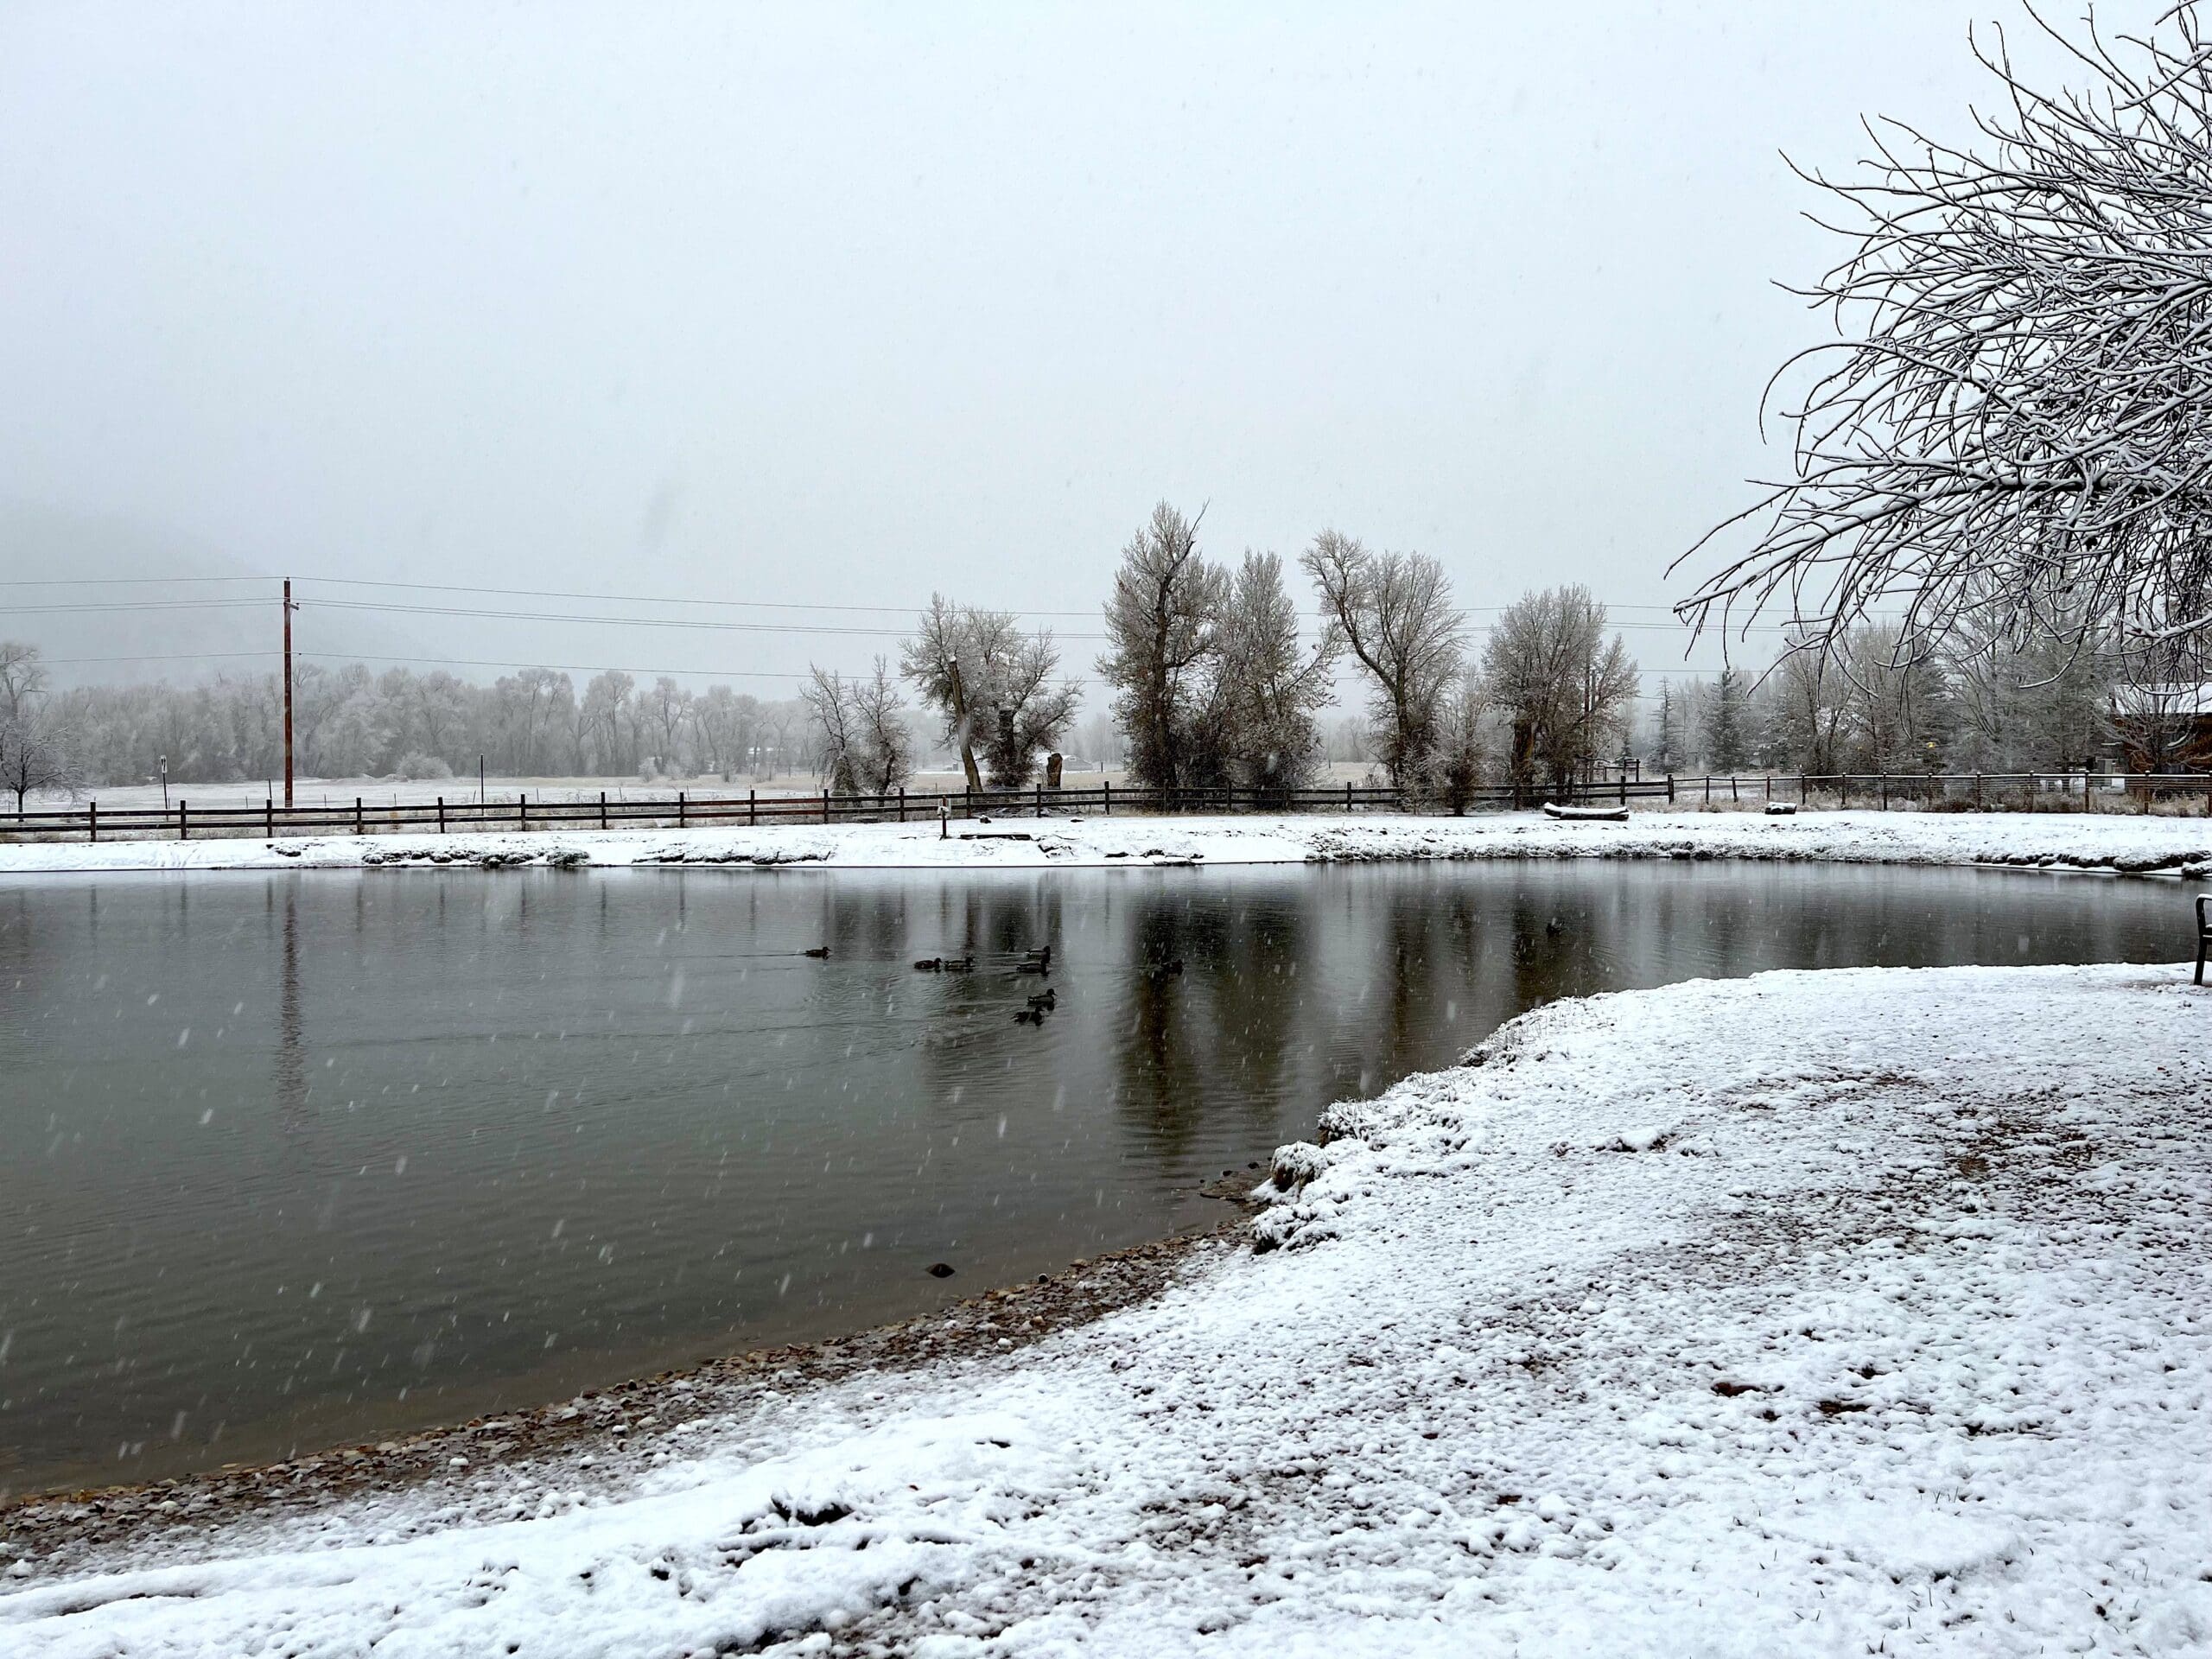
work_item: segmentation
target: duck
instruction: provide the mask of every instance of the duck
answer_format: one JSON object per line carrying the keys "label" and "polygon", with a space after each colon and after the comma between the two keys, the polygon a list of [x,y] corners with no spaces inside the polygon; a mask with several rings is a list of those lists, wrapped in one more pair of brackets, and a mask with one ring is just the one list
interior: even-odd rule
{"label": "duck", "polygon": [[1046,1012],[1042,1007],[1014,1010],[1014,1018],[1017,1023],[1024,1023],[1041,1026]]}
{"label": "duck", "polygon": [[943,971],[945,965],[942,958],[937,957],[917,959],[912,965],[916,970],[932,972]]}
{"label": "duck", "polygon": [[830,947],[824,945],[808,949],[802,953],[807,957],[817,959],[827,959],[830,953]]}
{"label": "duck", "polygon": [[1028,998],[1028,1004],[1031,1009],[1048,1012],[1056,1007],[1056,992],[1049,988],[1046,993]]}
{"label": "duck", "polygon": [[944,958],[941,963],[941,971],[952,973],[964,973],[973,971],[975,958],[971,955],[960,958]]}

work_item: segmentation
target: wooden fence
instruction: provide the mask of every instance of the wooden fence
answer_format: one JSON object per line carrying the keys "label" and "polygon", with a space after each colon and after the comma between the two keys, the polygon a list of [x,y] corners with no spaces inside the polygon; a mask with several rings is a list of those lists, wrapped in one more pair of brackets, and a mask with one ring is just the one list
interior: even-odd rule
{"label": "wooden fence", "polygon": [[[0,813],[0,838],[86,839],[232,837],[673,828],[861,822],[909,822],[1079,813],[1403,811],[1416,808],[1395,788],[1351,785],[1280,791],[1117,788],[1110,785],[1088,789],[910,792],[837,797],[828,791],[809,796],[677,792],[671,798],[531,799],[526,793],[480,800],[443,798],[416,803],[282,807],[270,798],[259,804],[196,808],[185,798],[165,808],[102,809],[96,799],[79,809]],[[1578,786],[1573,798],[1584,803],[1674,798],[1668,779],[1600,782]],[[1503,785],[1475,790],[1461,808],[1495,809],[1535,804],[1541,797]]]}
{"label": "wooden fence", "polygon": [[1776,802],[1853,809],[1907,808],[1925,810],[2149,810],[2154,804],[2199,804],[2212,814],[2212,775],[2065,772],[2062,772],[1972,773],[1765,774],[1757,777],[1722,776],[1674,780],[1670,798],[1690,804],[1760,804]]}
{"label": "wooden fence", "polygon": [[[1457,803],[1410,798],[1393,788],[1352,785],[1280,791],[1218,789],[1148,790],[1107,785],[1087,789],[891,793],[863,796],[677,793],[659,798],[531,799],[523,792],[509,798],[373,804],[358,797],[351,805],[194,807],[185,798],[165,808],[102,809],[95,799],[80,809],[0,812],[0,839],[176,838],[633,829],[934,820],[1081,813],[1454,811],[1508,810],[1560,798],[1560,793],[1484,785]],[[2212,815],[2212,776],[2069,773],[2004,774],[1779,774],[1611,779],[1580,784],[1567,794],[1573,804],[1758,804],[1770,801],[1862,808],[2097,810],[2101,796],[2145,811],[2156,801],[2199,802]]]}

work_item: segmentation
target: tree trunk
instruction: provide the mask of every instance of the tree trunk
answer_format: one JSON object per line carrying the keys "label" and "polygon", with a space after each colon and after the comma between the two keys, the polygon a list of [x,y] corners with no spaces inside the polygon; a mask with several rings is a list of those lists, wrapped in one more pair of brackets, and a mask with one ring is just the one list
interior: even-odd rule
{"label": "tree trunk", "polygon": [[959,666],[956,659],[949,667],[956,731],[968,790],[972,793],[981,791],[982,782],[979,769],[973,753],[969,712]]}

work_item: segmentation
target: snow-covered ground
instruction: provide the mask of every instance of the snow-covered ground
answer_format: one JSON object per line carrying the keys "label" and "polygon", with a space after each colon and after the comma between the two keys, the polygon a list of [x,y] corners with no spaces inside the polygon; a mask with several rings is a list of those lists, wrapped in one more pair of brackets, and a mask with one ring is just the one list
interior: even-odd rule
{"label": "snow-covered ground", "polygon": [[[1549,1006],[1505,1027],[1468,1065],[1331,1111],[1324,1144],[1284,1149],[1250,1249],[1211,1249],[1159,1299],[1004,1354],[778,1392],[677,1433],[632,1422],[620,1462],[457,1468],[439,1485],[276,1526],[247,1524],[140,1548],[130,1571],[54,1584],[22,1562],[0,1599],[0,1650],[28,1659],[131,1654],[671,1656],[689,1653],[981,1655],[1771,1654],[2177,1652],[2212,1647],[2212,999],[2172,967],[1777,973]],[[1278,828],[1342,847],[1433,834],[1538,851],[1629,844],[1518,823]],[[1781,829],[1801,849],[1922,825],[1835,818]],[[1962,848],[2013,847],[2043,827],[1936,822]],[[1226,826],[1147,825],[1144,836],[1226,845]],[[1655,846],[1683,829],[1630,825]]]}
{"label": "snow-covered ground", "polygon": [[1040,868],[1421,858],[1713,857],[1939,864],[1992,863],[2202,874],[2212,872],[2212,820],[2164,817],[1836,811],[1771,817],[1746,812],[1634,812],[1627,823],[1556,822],[1533,812],[1451,817],[1389,814],[1076,818],[1007,816],[991,821],[956,821],[944,839],[938,823],[794,825],[760,828],[310,837],[0,845],[0,874],[36,871],[496,867]]}

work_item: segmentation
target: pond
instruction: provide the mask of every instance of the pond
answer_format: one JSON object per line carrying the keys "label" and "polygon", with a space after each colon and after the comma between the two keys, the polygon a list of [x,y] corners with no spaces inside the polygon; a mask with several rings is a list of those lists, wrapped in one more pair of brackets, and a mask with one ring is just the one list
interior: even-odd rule
{"label": "pond", "polygon": [[[391,1434],[742,1349],[854,1330],[1224,1215],[1198,1188],[1308,1133],[1324,1105],[1446,1064],[1514,1014],[1558,997],[1775,967],[2173,959],[2184,905],[2169,884],[1980,871],[1585,861],[1017,874],[460,872],[51,877],[0,880],[0,1490],[140,1479]],[[915,958],[971,956],[972,973],[918,972]],[[1049,984],[1057,1006],[1035,1025],[1014,1017]],[[1051,976],[1017,972],[1022,953],[1049,944]]]}

